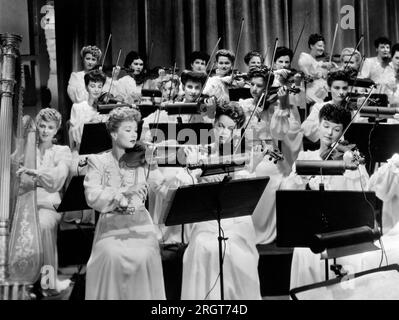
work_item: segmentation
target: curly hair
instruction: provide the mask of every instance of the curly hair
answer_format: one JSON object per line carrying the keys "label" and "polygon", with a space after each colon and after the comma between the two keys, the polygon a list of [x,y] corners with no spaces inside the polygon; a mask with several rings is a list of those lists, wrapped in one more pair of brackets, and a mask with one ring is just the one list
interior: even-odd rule
{"label": "curly hair", "polygon": [[351,48],[347,47],[349,48],[345,48],[341,51],[340,60],[342,63],[345,56],[351,56],[356,58],[357,62],[360,62],[362,58],[362,57],[359,51],[354,49],[355,48]]}
{"label": "curly hair", "polygon": [[191,53],[188,62],[191,67],[192,62],[193,64],[194,62],[194,61],[198,59],[201,60],[205,61],[205,63],[209,63],[208,62],[210,58],[210,57],[207,53],[200,51],[195,51]]}
{"label": "curly hair", "polygon": [[122,122],[127,121],[135,121],[136,123],[140,122],[141,118],[141,116],[140,112],[136,109],[129,107],[118,107],[114,109],[109,113],[109,117],[106,123],[106,126],[109,133],[116,132],[120,126]]}
{"label": "curly hair", "polygon": [[102,54],[101,50],[96,46],[92,46],[91,45],[87,46],[84,46],[81,50],[80,55],[83,60],[86,54],[90,54],[97,59],[97,62],[99,62],[101,58]]}
{"label": "curly hair", "polygon": [[289,56],[290,60],[291,61],[292,61],[293,55],[293,51],[290,49],[286,47],[278,47],[277,46],[275,55],[274,60],[275,63],[280,57],[286,56]]}
{"label": "curly hair", "polygon": [[43,110],[42,108],[36,116],[35,121],[35,122],[37,125],[41,122],[44,121],[48,122],[50,121],[54,121],[56,124],[57,130],[61,127],[62,119],[61,113],[56,110],[57,109],[49,108],[43,108]]}
{"label": "curly hair", "polygon": [[392,43],[387,37],[383,36],[384,37],[380,37],[376,39],[375,38],[374,45],[377,50],[379,46],[379,45],[384,44],[382,45],[387,45],[391,46],[392,44]]}
{"label": "curly hair", "polygon": [[[134,60],[138,60],[139,59],[143,61],[144,66],[145,68],[146,62],[146,57],[142,54],[135,51],[130,51],[126,56],[124,64],[125,69],[126,68],[130,68],[130,67]],[[144,68],[143,69],[144,71]]]}
{"label": "curly hair", "polygon": [[86,86],[88,86],[89,82],[100,82],[104,85],[106,81],[106,76],[102,71],[98,70],[92,70],[90,71],[84,75],[84,81]]}
{"label": "curly hair", "polygon": [[350,76],[348,72],[341,70],[337,70],[339,71],[330,72],[327,76],[327,83],[329,87],[331,87],[333,82],[336,81],[340,81],[349,82]]}
{"label": "curly hair", "polygon": [[254,57],[259,57],[261,61],[262,65],[264,60],[262,54],[257,51],[251,51],[247,53],[244,58],[244,61],[246,65],[249,65],[250,60]]}
{"label": "curly hair", "polygon": [[242,128],[246,120],[246,117],[244,112],[242,108],[238,103],[239,102],[229,102],[229,103],[222,105],[216,107],[216,111],[215,118],[217,120],[223,115],[224,115],[230,118],[235,122],[236,126],[237,130],[238,129]]}
{"label": "curly hair", "polygon": [[225,49],[221,49],[216,52],[215,57],[216,61],[218,61],[219,57],[223,56],[228,58],[231,62],[232,63],[234,63],[235,59],[235,54],[230,50]]}
{"label": "curly hair", "polygon": [[259,66],[261,67],[256,67],[251,69],[248,73],[248,78],[250,79],[260,77],[264,79],[266,85],[270,75],[269,87],[270,86],[273,84],[274,80],[274,76],[273,72],[271,72],[269,68],[265,66]]}
{"label": "curly hair", "polygon": [[319,121],[325,120],[333,122],[338,124],[342,124],[344,129],[348,126],[351,120],[351,112],[344,107],[328,103],[322,107],[319,113]]}
{"label": "curly hair", "polygon": [[315,45],[317,42],[322,41],[325,43],[325,40],[323,36],[319,34],[311,34],[309,37],[308,42],[308,46],[310,49],[311,45]]}

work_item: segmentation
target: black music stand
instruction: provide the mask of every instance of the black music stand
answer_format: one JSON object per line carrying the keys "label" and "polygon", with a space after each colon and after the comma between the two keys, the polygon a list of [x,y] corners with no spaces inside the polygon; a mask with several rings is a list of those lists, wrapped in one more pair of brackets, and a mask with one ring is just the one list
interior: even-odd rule
{"label": "black music stand", "polygon": [[365,157],[367,167],[370,175],[372,172],[372,168],[374,168],[375,164],[385,162],[395,154],[399,152],[399,124],[381,124],[377,121],[373,123],[353,123],[345,134],[345,138],[352,143],[356,144],[360,151]]}
{"label": "black music stand", "polygon": [[[112,148],[112,143],[111,138],[107,130],[105,123],[101,122],[102,123],[85,123],[83,128],[83,132],[80,146],[79,153],[81,155],[91,154],[95,154],[103,152],[108,150]],[[142,128],[143,121],[139,121],[137,131],[137,136],[140,137]]]}
{"label": "black music stand", "polygon": [[177,189],[168,205],[165,209],[162,221],[165,221],[165,225],[169,226],[213,220],[217,220],[219,231],[218,239],[219,247],[219,256],[220,278],[221,300],[224,300],[223,273],[223,262],[222,241],[227,239],[223,238],[221,232],[221,219],[243,216],[252,214],[269,181],[270,177],[234,180],[230,180],[228,175],[222,182],[198,184],[190,186],[184,186]]}
{"label": "black music stand", "polygon": [[243,99],[252,98],[252,96],[249,88],[236,88],[232,89],[229,89],[229,97],[230,101],[239,101],[239,99]]}
{"label": "black music stand", "polygon": [[308,247],[318,254],[326,249],[327,255],[322,255],[326,263],[326,277],[328,281],[328,259],[333,258],[335,263],[332,267],[336,266],[336,258],[349,255],[379,249],[372,244],[380,235],[376,228],[375,209],[377,205],[375,192],[344,191],[286,190],[278,190],[276,194],[276,223],[277,233],[276,242],[278,247]]}
{"label": "black music stand", "polygon": [[91,209],[88,205],[86,201],[83,182],[85,177],[83,176],[73,176],[65,192],[61,202],[56,211],[59,212],[78,211],[82,210]]}
{"label": "black music stand", "polygon": [[[315,300],[320,300],[324,297],[325,300],[337,299],[342,300],[354,299],[359,300],[370,299],[370,292],[373,295],[372,300],[380,299],[389,300],[399,300],[399,291],[397,290],[399,279],[397,272],[399,272],[399,265],[397,264],[369,270],[351,275],[343,279],[339,278],[300,287],[290,290],[290,295],[293,300],[299,300],[302,298],[306,300],[310,299]],[[365,285],[361,278],[365,276],[376,275],[381,272],[381,273],[389,275],[391,280],[390,282],[391,290],[384,286],[388,283],[379,284],[378,278],[371,280],[377,284],[373,289]],[[386,293],[386,292],[390,293],[389,296],[381,297],[381,293]],[[387,277],[383,275],[381,279],[386,281]],[[353,288],[352,290],[348,290],[350,284]],[[367,292],[368,295],[363,295]],[[357,281],[360,280],[359,285]]]}

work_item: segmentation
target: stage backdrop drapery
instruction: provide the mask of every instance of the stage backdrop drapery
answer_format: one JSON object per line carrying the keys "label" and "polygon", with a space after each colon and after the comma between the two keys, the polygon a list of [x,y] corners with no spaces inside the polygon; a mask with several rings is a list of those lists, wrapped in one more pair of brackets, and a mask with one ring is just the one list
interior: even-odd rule
{"label": "stage backdrop drapery", "polygon": [[109,33],[112,32],[112,44],[106,59],[106,64],[115,64],[118,51],[122,48],[121,65],[129,50],[138,50],[147,54],[151,53],[149,60],[150,67],[158,66],[172,66],[175,62],[180,69],[185,69],[189,53],[195,50],[211,52],[219,37],[221,37],[219,48],[235,49],[239,33],[241,18],[245,20],[241,44],[237,54],[237,69],[244,69],[243,57],[249,50],[258,50],[266,55],[269,62],[271,58],[274,39],[279,38],[279,44],[294,48],[303,26],[304,31],[294,58],[294,67],[300,51],[308,51],[307,40],[311,33],[322,33],[326,39],[326,49],[330,53],[336,23],[339,23],[346,13],[341,13],[341,8],[346,5],[353,6],[355,14],[355,29],[345,29],[339,28],[333,53],[338,53],[345,47],[353,47],[363,33],[366,38],[359,50],[366,56],[374,55],[373,40],[379,36],[386,35],[395,43],[399,40],[399,3],[395,0],[67,0],[55,0],[58,81],[59,85],[60,109],[67,120],[71,104],[66,93],[67,82],[71,72],[81,68],[79,52],[83,45],[98,45],[104,52]]}

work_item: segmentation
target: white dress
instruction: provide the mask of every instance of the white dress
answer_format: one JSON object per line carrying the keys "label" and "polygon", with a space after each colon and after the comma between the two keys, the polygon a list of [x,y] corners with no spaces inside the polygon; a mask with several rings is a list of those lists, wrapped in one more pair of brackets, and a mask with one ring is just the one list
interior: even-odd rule
{"label": "white dress", "polygon": [[[269,156],[266,155],[262,161],[255,167],[255,176],[260,177],[270,176],[270,180],[263,193],[252,215],[252,218],[255,230],[256,244],[267,244],[273,242],[276,236],[276,210],[275,193],[279,188],[287,167],[293,164],[288,164],[287,160],[293,159],[302,147],[302,135],[298,141],[297,135],[299,132],[299,124],[293,112],[281,109],[278,103],[269,107],[267,111],[259,112],[259,118],[255,113],[249,124],[246,133],[246,142],[250,148],[258,144],[260,140],[271,141],[272,145],[277,146],[278,140],[282,139],[282,147],[285,160],[276,164],[269,160]],[[252,98],[244,100],[240,99],[239,102],[247,117],[247,122],[249,121],[249,117],[255,106]]]}
{"label": "white dress", "polygon": [[380,93],[384,93],[387,88],[395,79],[395,72],[393,67],[391,63],[384,66],[382,64],[376,56],[371,58],[366,58],[361,71],[359,77],[364,78],[368,78],[374,81],[378,85],[374,92]]}
{"label": "white dress", "polygon": [[[233,300],[244,299],[257,300],[261,299],[259,278],[257,269],[259,257],[255,241],[255,232],[250,216],[243,216],[237,218],[223,219],[220,224],[224,231],[224,236],[227,237],[225,252],[223,263],[224,281],[224,296],[226,300]],[[220,300],[219,256],[218,235],[218,226],[216,220],[193,224],[190,241],[183,258],[183,275],[181,300]],[[206,182],[221,181],[224,176],[214,176],[206,178]]]}
{"label": "white dress", "polygon": [[[319,282],[325,281],[325,261],[320,259],[320,254],[315,254],[308,248],[294,248],[291,270],[290,289]],[[353,190],[357,191],[368,190],[368,176],[365,168],[361,165],[358,170],[352,171],[346,171],[343,176],[324,176],[323,180],[326,190]],[[351,274],[358,272],[367,270],[378,267],[381,256],[381,251],[373,251],[344,257],[337,258],[337,263],[343,266],[343,268]],[[296,175],[294,171],[282,184],[282,189],[304,189],[307,182],[312,190],[317,190],[321,180],[319,175],[309,180],[310,177],[303,177]],[[298,160],[321,160],[319,151],[309,151],[300,153]],[[387,250],[392,252],[390,257],[399,257],[399,252],[392,251],[393,242],[389,239],[388,241],[384,241]],[[336,277],[330,269],[329,274],[329,279]],[[376,189],[378,184],[374,184]],[[399,259],[395,258],[396,262]]]}
{"label": "white dress", "polygon": [[[135,169],[121,169],[116,159],[110,151],[105,153],[89,156],[89,168],[84,181],[86,199],[89,206],[101,213],[96,229],[91,255],[87,265],[86,284],[86,299],[119,299],[165,299],[162,265],[159,246],[152,220],[141,199],[133,198],[133,200],[126,199],[122,192],[130,186],[145,182],[146,172],[142,166]],[[118,209],[123,201],[129,201],[135,208],[134,214],[122,214]],[[150,187],[161,180],[163,176],[157,176],[156,172],[151,172],[149,181]]]}
{"label": "white dress", "polygon": [[37,181],[37,201],[44,256],[43,264],[53,266],[56,274],[58,266],[57,243],[57,237],[58,225],[61,219],[61,214],[54,209],[61,203],[61,198],[59,192],[63,186],[68,175],[72,157],[71,152],[68,146],[54,145],[50,148],[45,150],[43,157],[37,149],[37,166],[38,170]]}
{"label": "white dress", "polygon": [[314,78],[314,81],[308,84],[306,88],[306,94],[307,102],[322,102],[326,98],[328,94],[328,90],[327,83],[325,79],[327,75],[327,69],[322,68],[323,62],[319,62],[308,53],[302,52],[299,57],[298,63],[299,69],[305,73],[305,74]]}

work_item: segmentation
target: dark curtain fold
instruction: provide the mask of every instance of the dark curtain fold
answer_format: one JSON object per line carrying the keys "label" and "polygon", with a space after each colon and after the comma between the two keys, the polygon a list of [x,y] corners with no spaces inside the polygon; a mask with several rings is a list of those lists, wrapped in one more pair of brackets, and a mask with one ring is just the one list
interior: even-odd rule
{"label": "dark curtain fold", "polygon": [[[298,42],[298,46],[294,60],[294,68],[300,52],[308,51],[307,38],[312,33],[322,33],[326,39],[326,49],[330,54],[336,23],[340,23],[333,53],[337,54],[345,47],[354,47],[361,35],[365,37],[359,50],[366,56],[375,55],[373,40],[382,34],[390,37],[394,43],[399,42],[399,5],[398,0],[213,0],[55,0],[57,47],[57,61],[59,73],[60,105],[64,115],[69,116],[70,102],[66,95],[66,86],[71,71],[80,69],[80,50],[83,45],[95,44],[104,50],[110,31],[113,36],[109,54],[106,59],[107,64],[115,63],[119,49],[122,48],[121,65],[128,51],[133,50],[146,51],[148,56],[152,44],[153,49],[149,60],[150,66],[172,66],[175,62],[181,71],[186,67],[188,55],[195,50],[203,50],[210,54],[220,36],[219,48],[235,49],[239,34],[241,18],[245,21],[241,42],[237,55],[237,69],[244,69],[243,57],[249,50],[258,50],[263,54],[267,54],[267,62],[271,60],[274,41],[278,37],[279,44],[294,48]],[[340,9],[347,4],[355,8],[355,29],[342,30],[340,21],[343,16]],[[302,28],[304,29],[302,37],[298,40]]]}

